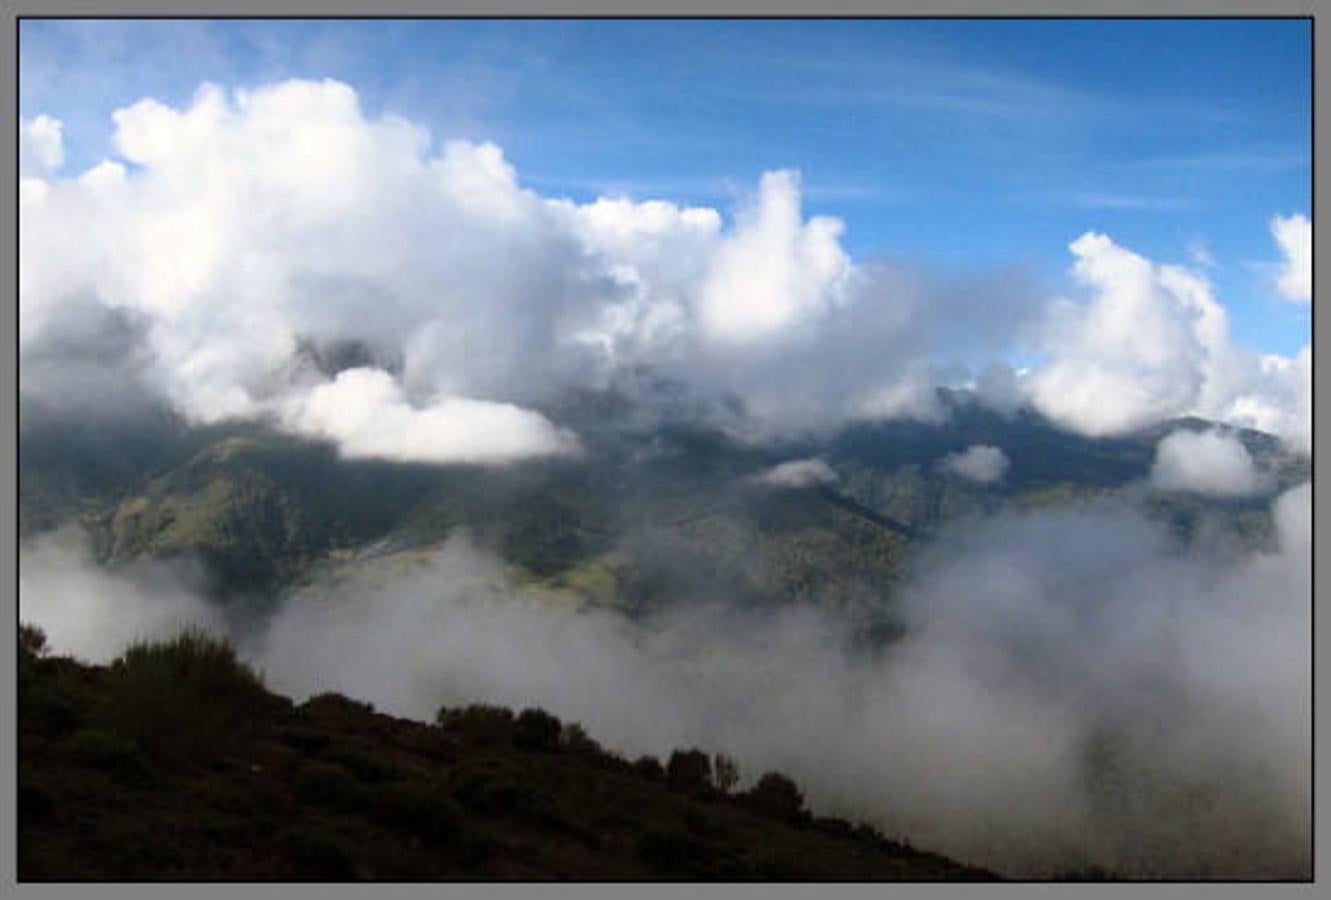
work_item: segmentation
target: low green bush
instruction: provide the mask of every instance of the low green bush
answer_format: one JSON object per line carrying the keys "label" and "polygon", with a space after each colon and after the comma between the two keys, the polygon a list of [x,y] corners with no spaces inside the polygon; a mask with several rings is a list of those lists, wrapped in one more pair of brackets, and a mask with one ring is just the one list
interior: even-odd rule
{"label": "low green bush", "polygon": [[486,758],[462,763],[449,774],[447,784],[454,797],[468,808],[478,812],[515,816],[531,821],[539,821],[549,824],[559,824],[562,820],[555,796],[534,769],[526,765],[520,756]]}
{"label": "low green bush", "polygon": [[469,808],[489,812],[525,812],[531,805],[531,793],[524,781],[522,772],[515,767],[496,760],[485,760],[465,763],[449,774],[448,785],[454,796]]}
{"label": "low green bush", "polygon": [[638,836],[636,849],[639,857],[663,877],[688,879],[693,876],[695,861],[704,854],[704,847],[698,840],[682,830],[671,828],[652,827]]}
{"label": "low green bush", "polygon": [[282,833],[276,841],[281,852],[298,865],[302,871],[317,880],[342,881],[355,879],[355,866],[351,853],[342,841],[333,836],[321,833],[294,829]]}
{"label": "low green bush", "polygon": [[712,776],[713,785],[722,793],[729,794],[739,782],[739,766],[733,758],[725,754],[718,753],[713,757]]}
{"label": "low green bush", "polygon": [[776,772],[766,772],[750,790],[741,795],[743,805],[755,812],[766,817],[790,823],[803,821],[808,815],[804,808],[804,798],[796,784],[788,777]]}
{"label": "low green bush", "polygon": [[21,701],[24,690],[39,680],[38,660],[44,652],[46,641],[44,633],[34,626],[25,624],[20,626],[18,643],[17,680]]}
{"label": "low green bush", "polygon": [[581,724],[577,723],[565,723],[560,731],[559,742],[560,746],[573,753],[589,757],[598,757],[604,754],[602,746],[595,740],[589,736]]}
{"label": "low green bush", "polygon": [[27,679],[20,677],[18,692],[18,713],[20,723],[28,723],[58,734],[68,732],[85,722],[86,717],[79,705],[55,680],[33,678]]}
{"label": "low green bush", "polygon": [[485,704],[473,704],[458,710],[441,708],[435,719],[440,726],[457,734],[468,743],[480,746],[497,746],[507,744],[513,740],[515,731],[515,718],[511,709]]}
{"label": "low green bush", "polygon": [[303,762],[293,774],[291,781],[293,792],[302,800],[335,809],[351,811],[363,808],[371,803],[370,791],[350,773],[340,766],[317,760]]}
{"label": "low green bush", "polygon": [[39,821],[48,818],[54,807],[54,803],[49,792],[20,769],[17,781],[16,805],[19,821]]}
{"label": "low green bush", "polygon": [[124,780],[134,782],[145,780],[149,774],[149,767],[135,742],[120,735],[96,729],[84,729],[75,733],[67,742],[68,756],[77,763],[107,772]]}
{"label": "low green bush", "polygon": [[634,772],[641,777],[656,781],[665,779],[665,769],[656,757],[649,755],[645,755],[638,758],[633,764]]}
{"label": "low green bush", "polygon": [[402,771],[396,766],[353,744],[341,743],[333,743],[323,755],[326,760],[342,767],[355,776],[357,780],[369,784],[378,784],[394,780],[403,776]]}
{"label": "low green bush", "polygon": [[325,692],[311,697],[300,706],[303,710],[317,717],[330,718],[358,717],[371,714],[375,711],[372,703],[356,700],[335,692]]}
{"label": "low green bush", "polygon": [[558,748],[562,724],[558,718],[540,709],[531,708],[523,711],[517,716],[514,727],[514,743],[519,749],[542,751],[552,751]]}
{"label": "low green bush", "polygon": [[39,627],[30,623],[24,623],[19,626],[18,637],[21,652],[31,656],[40,656],[44,654],[47,648],[47,637],[44,631]]}
{"label": "low green bush", "polygon": [[282,740],[291,747],[303,753],[316,754],[326,749],[332,743],[329,735],[322,732],[299,729],[290,729],[282,732]]}
{"label": "low green bush", "polygon": [[258,674],[238,660],[230,643],[193,627],[166,642],[133,644],[112,664],[106,711],[112,727],[141,746],[155,761],[179,764],[208,761],[222,755],[239,735],[247,731],[269,706],[269,697]]}
{"label": "low green bush", "polygon": [[446,788],[434,781],[414,780],[389,784],[375,794],[375,811],[378,818],[386,824],[435,843],[447,843],[463,831],[464,812]]}
{"label": "low green bush", "polygon": [[702,751],[695,749],[688,750],[675,750],[670,757],[666,767],[667,784],[671,790],[689,794],[703,794],[710,790],[713,778],[710,758]]}

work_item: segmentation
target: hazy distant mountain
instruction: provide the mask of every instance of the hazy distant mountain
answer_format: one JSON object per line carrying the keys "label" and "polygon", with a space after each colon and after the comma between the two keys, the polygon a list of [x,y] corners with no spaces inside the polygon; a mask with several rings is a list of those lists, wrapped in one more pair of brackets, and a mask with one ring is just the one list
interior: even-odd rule
{"label": "hazy distant mountain", "polygon": [[[586,393],[568,398],[554,412],[584,440],[584,456],[503,467],[436,466],[339,459],[333,448],[251,425],[190,428],[168,415],[78,426],[41,411],[26,410],[20,426],[20,530],[28,536],[76,516],[88,527],[100,558],[112,564],[142,557],[195,555],[206,565],[215,595],[260,601],[327,564],[345,566],[439,544],[458,528],[499,552],[519,575],[592,602],[616,603],[632,610],[688,596],[724,596],[736,604],[807,601],[879,612],[913,545],[957,517],[1110,492],[1129,492],[1187,536],[1203,518],[1220,522],[1248,540],[1262,541],[1270,525],[1266,499],[1220,501],[1145,490],[1158,440],[1173,430],[1206,428],[1201,420],[1180,420],[1126,438],[1092,439],[1065,432],[1027,410],[1005,417],[958,394],[944,395],[952,416],[942,424],[901,421],[853,426],[826,438],[758,445],[741,442],[718,428],[692,424],[688,414],[646,416],[622,395]],[[1274,437],[1251,431],[1239,434],[1254,459],[1282,487],[1307,478],[1308,462],[1284,454]],[[1001,477],[988,482],[960,475],[944,462],[974,446],[996,448],[1007,461]],[[805,484],[777,484],[763,475],[791,460],[818,460],[821,479]]]}
{"label": "hazy distant mountain", "polygon": [[[819,803],[847,802],[844,784],[881,789],[864,814],[889,822],[953,857],[1021,873],[1034,849],[1046,874],[1106,858],[1125,873],[1204,872],[1298,870],[1297,846],[1286,857],[1284,775],[1298,772],[1281,742],[1245,758],[1245,743],[1200,769],[1170,727],[1251,731],[1246,720],[1208,717],[1235,672],[1265,673],[1267,648],[1297,646],[1301,491],[1272,506],[1275,495],[1310,478],[1310,465],[1265,433],[1235,432],[1262,490],[1229,499],[1152,486],[1159,445],[1179,431],[1210,431],[1211,423],[1179,419],[1124,438],[1094,439],[1065,432],[1029,411],[1004,416],[951,393],[947,421],[861,424],[827,436],[750,443],[729,432],[726,416],[607,392],[569,396],[547,415],[578,433],[584,454],[500,467],[420,465],[340,458],[334,448],[249,423],[193,428],[166,414],[80,425],[31,405],[21,412],[19,521],[24,539],[77,519],[91,536],[95,558],[112,570],[69,582],[36,576],[20,590],[59,597],[51,622],[102,627],[135,617],[136,561],[180,557],[201,561],[214,614],[270,674],[283,659],[300,662],[276,678],[294,697],[309,683],[408,707],[420,694],[481,699],[503,690],[564,709],[575,700],[611,741],[642,736],[639,709],[678,715],[670,733],[716,734],[746,748],[782,747],[794,765],[818,752],[832,762],[795,769]],[[440,771],[407,744],[439,733],[345,703],[276,704],[256,739],[222,767],[132,787],[148,809],[121,817],[124,791],[108,782],[122,763],[133,780],[143,767],[100,719],[64,735],[27,719],[28,805],[29,869],[56,878],[69,851],[87,841],[50,812],[89,797],[106,827],[130,829],[127,846],[141,847],[142,824],[192,815],[176,787],[239,805],[163,851],[160,872],[289,878],[321,866],[337,877],[512,874],[468,853],[466,840],[439,858],[394,846],[402,822],[442,804],[447,826],[542,875],[577,873],[702,877],[679,863],[704,845],[718,877],[793,878],[795,870],[762,869],[764,841],[816,842],[822,855],[809,874],[864,872],[869,877],[963,878],[981,875],[865,837],[860,845],[823,832],[766,834],[727,800],[701,814],[611,757],[523,756],[518,746],[464,748],[448,765],[446,800],[436,804]],[[1017,832],[1015,861],[971,825],[1005,815],[1022,783],[984,774],[973,817],[933,806],[893,819],[918,775],[884,766],[876,734],[923,734],[925,752],[897,759],[931,772],[937,748],[974,747],[950,772],[1028,771],[1027,742],[990,741],[986,730],[1009,702],[1050,726],[1067,787],[1049,805],[1090,804],[1094,831],[1126,840],[1122,856],[1058,847],[1039,829]],[[114,676],[67,661],[44,660],[56,720],[103,707],[95,685]],[[509,825],[556,846],[583,827],[601,835],[578,867],[525,856],[510,840]],[[473,762],[506,789],[536,760],[539,778],[514,782],[565,817],[554,823],[507,801],[486,808],[486,788],[473,791]],[[311,829],[288,825],[264,865],[251,866],[252,823],[310,814]],[[668,807],[685,817],[680,831],[614,819],[623,797]],[[1299,720],[1299,695],[1284,685],[1241,699],[1279,724]],[[1093,510],[1105,498],[1166,524],[1174,540],[1132,516],[1007,515],[1062,506]],[[813,739],[787,715],[791,684],[821,699],[824,732]],[[325,789],[383,805],[309,813]],[[948,557],[953,526],[988,518],[974,546]],[[389,762],[409,768],[402,791],[362,785]],[[31,571],[84,567],[83,557],[33,552]],[[83,855],[90,875],[129,871],[123,858]],[[576,782],[614,782],[587,815]],[[938,695],[959,731],[929,734]],[[449,540],[464,531],[478,552],[448,555]],[[752,732],[715,727],[756,711]],[[1281,602],[1240,606],[1235,599],[1269,592]],[[1207,811],[1213,801],[1240,818],[1239,827]],[[325,759],[309,742],[358,752]],[[133,690],[163,691],[173,678],[155,677]],[[344,667],[350,647],[376,664]],[[730,614],[790,607],[794,616]],[[1250,793],[1231,793],[1236,765]],[[285,784],[313,779],[305,797]],[[936,663],[965,657],[960,672]],[[228,861],[199,862],[213,848]]]}

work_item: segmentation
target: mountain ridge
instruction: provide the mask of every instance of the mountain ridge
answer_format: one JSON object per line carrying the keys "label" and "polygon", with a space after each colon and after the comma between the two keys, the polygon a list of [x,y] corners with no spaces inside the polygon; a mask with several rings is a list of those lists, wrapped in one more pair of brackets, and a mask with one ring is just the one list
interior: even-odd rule
{"label": "mountain ridge", "polygon": [[889,839],[867,826],[811,815],[793,781],[771,772],[739,791],[734,763],[693,749],[676,751],[665,764],[652,756],[629,760],[605,750],[579,727],[540,711],[476,705],[441,711],[434,725],[390,716],[340,694],[319,694],[300,704],[266,691],[219,643],[189,632],[161,645],[136,645],[106,668],[44,654],[40,631],[24,629],[19,662],[18,874],[22,881],[134,880],[501,881],[988,881],[996,875]]}
{"label": "mountain ridge", "polygon": [[[630,606],[652,605],[661,568],[633,546],[663,542],[730,592],[782,603],[808,596],[811,584],[844,594],[842,581],[855,578],[874,591],[889,592],[909,548],[959,516],[1133,490],[1148,482],[1155,444],[1165,433],[1211,427],[1201,419],[1180,419],[1119,438],[1090,439],[1057,429],[1030,410],[1004,416],[962,395],[943,394],[952,415],[946,423],[903,421],[855,424],[823,440],[749,445],[719,430],[676,421],[641,430],[633,421],[638,412],[620,395],[591,394],[569,404],[587,437],[587,453],[580,459],[539,460],[504,467],[442,466],[340,458],[333,446],[242,423],[193,428],[167,418],[94,429],[29,421],[20,431],[20,535],[31,536],[75,516],[89,530],[97,558],[112,565],[143,558],[193,555],[210,573],[214,596],[271,596],[304,579],[322,563],[370,546],[412,549],[438,545],[461,527],[528,576],[554,581],[576,572],[608,578],[610,557],[627,563],[640,590]],[[1256,541],[1267,530],[1265,498],[1222,500],[1154,491],[1145,506],[1185,536],[1205,516],[1220,517]],[[1003,480],[983,485],[943,470],[941,460],[974,444],[998,446],[1010,461]],[[1308,462],[1283,452],[1269,434],[1235,431],[1281,489],[1308,477]],[[787,489],[753,482],[767,467],[794,458],[820,458],[831,468],[836,482]],[[754,565],[731,564],[749,555]]]}

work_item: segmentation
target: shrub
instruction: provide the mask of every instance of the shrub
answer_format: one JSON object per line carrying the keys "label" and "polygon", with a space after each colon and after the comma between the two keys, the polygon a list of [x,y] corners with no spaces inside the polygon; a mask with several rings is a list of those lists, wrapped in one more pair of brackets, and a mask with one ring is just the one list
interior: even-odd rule
{"label": "shrub", "polygon": [[525,813],[534,811],[537,805],[535,795],[518,768],[498,760],[484,760],[464,764],[455,769],[449,776],[449,786],[456,797],[468,807],[479,811]]}
{"label": "shrub", "polygon": [[[853,826],[854,834],[860,839],[869,843],[881,843],[886,840],[883,834],[872,826],[866,823],[858,823]],[[900,842],[893,842],[896,847],[900,848],[904,847],[904,843]]]}
{"label": "shrub", "polygon": [[507,815],[548,825],[561,826],[566,824],[560,814],[558,799],[530,766],[522,765],[520,758],[509,757],[484,759],[466,762],[454,769],[448,777],[448,787],[457,800],[473,811],[492,814]]}
{"label": "shrub", "polygon": [[36,683],[40,677],[38,659],[43,655],[46,644],[45,634],[35,626],[24,624],[19,627],[18,644],[17,677],[21,700],[23,691]]}
{"label": "shrub", "polygon": [[560,732],[559,741],[560,745],[572,752],[584,755],[595,756],[603,753],[603,749],[599,743],[590,737],[582,726],[577,723],[566,723]]}
{"label": "shrub", "polygon": [[282,851],[305,871],[321,880],[345,881],[355,878],[355,866],[350,853],[342,842],[327,834],[306,831],[288,830],[279,837],[277,842]]}
{"label": "shrub", "polygon": [[69,755],[74,761],[109,773],[129,781],[142,781],[148,776],[148,767],[135,744],[122,736],[95,729],[85,729],[76,733],[69,739],[68,748]]}
{"label": "shrub", "polygon": [[451,710],[441,708],[436,718],[438,725],[457,733],[467,741],[480,746],[493,746],[508,743],[513,739],[514,717],[512,711],[506,708],[484,704],[473,704],[461,710]]}
{"label": "shrub", "polygon": [[33,724],[56,733],[64,733],[83,723],[85,717],[83,711],[72,697],[54,680],[24,679],[20,668],[18,707],[20,722]]}
{"label": "shrub", "polygon": [[393,780],[402,776],[402,771],[397,767],[356,746],[347,744],[336,744],[324,755],[328,761],[341,766],[351,772],[359,781],[374,784]]}
{"label": "shrub", "polygon": [[207,760],[222,754],[237,735],[247,729],[267,708],[269,697],[258,674],[237,660],[231,644],[192,627],[166,643],[136,643],[112,664],[107,713],[114,728],[137,743],[155,760],[176,763]]}
{"label": "shrub", "polygon": [[47,636],[41,628],[30,623],[24,623],[20,625],[18,634],[20,648],[25,652],[33,656],[40,656],[44,654],[47,648]]}
{"label": "shrub", "polygon": [[533,708],[524,710],[517,718],[515,723],[514,738],[515,746],[521,749],[543,751],[557,750],[562,728],[562,724],[558,718],[542,710]]}
{"label": "shrub", "polygon": [[341,810],[354,810],[364,807],[369,801],[369,794],[366,788],[341,766],[315,760],[303,763],[292,776],[292,787],[297,796],[303,800]]}
{"label": "shrub", "polygon": [[16,803],[18,818],[22,821],[38,821],[48,817],[54,805],[51,795],[39,784],[20,770],[17,781]]}
{"label": "shrub", "polygon": [[639,776],[656,781],[664,779],[665,771],[658,759],[649,755],[645,755],[638,758],[633,764],[633,769]]}
{"label": "shrub", "polygon": [[834,817],[823,817],[814,820],[813,824],[818,830],[845,838],[852,839],[858,836],[854,825],[846,820]]}
{"label": "shrub", "polygon": [[723,793],[729,793],[739,782],[739,768],[734,759],[725,754],[717,753],[713,759],[713,782],[716,788]]}
{"label": "shrub", "polygon": [[696,834],[713,833],[718,830],[715,821],[707,815],[703,808],[695,803],[690,802],[684,811],[683,822],[685,828],[688,832]]}
{"label": "shrub", "polygon": [[778,820],[792,822],[802,819],[806,813],[803,808],[804,802],[802,794],[794,782],[780,773],[768,772],[763,775],[754,786],[743,797],[746,806],[761,815]]}
{"label": "shrub", "polygon": [[668,877],[687,878],[693,875],[693,866],[705,850],[700,842],[682,830],[671,828],[650,828],[637,839],[637,851],[639,856],[660,874]]}
{"label": "shrub", "polygon": [[760,854],[751,862],[756,880],[783,882],[808,882],[818,880],[809,859],[775,851],[768,851]]}
{"label": "shrub", "polygon": [[673,752],[666,766],[667,783],[670,789],[686,793],[703,793],[711,786],[712,779],[711,762],[707,755],[700,750],[691,749],[686,751],[677,750]]}
{"label": "shrub", "polygon": [[307,754],[316,754],[328,747],[331,743],[331,738],[327,733],[302,729],[291,729],[283,732],[282,737],[285,742],[293,748]]}
{"label": "shrub", "polygon": [[308,698],[300,707],[316,717],[336,719],[372,714],[375,710],[371,703],[352,699],[335,692],[325,692]]}
{"label": "shrub", "polygon": [[1064,882],[1104,882],[1122,880],[1121,876],[1117,876],[1102,868],[1094,866],[1084,869],[1065,872],[1056,876],[1056,880]]}
{"label": "shrub", "polygon": [[391,826],[434,842],[448,842],[462,832],[464,818],[462,809],[442,786],[433,782],[409,781],[389,785],[376,796],[376,815],[382,821]]}

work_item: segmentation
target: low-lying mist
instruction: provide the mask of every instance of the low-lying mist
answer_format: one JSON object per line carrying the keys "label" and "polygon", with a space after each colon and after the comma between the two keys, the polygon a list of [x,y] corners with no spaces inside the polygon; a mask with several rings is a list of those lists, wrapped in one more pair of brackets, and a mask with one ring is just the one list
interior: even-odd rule
{"label": "low-lying mist", "polygon": [[[510,578],[498,557],[459,534],[428,559],[360,567],[348,577],[327,577],[288,596],[265,626],[237,636],[242,654],[264,672],[270,687],[297,697],[336,690],[400,715],[430,719],[440,706],[483,702],[544,707],[629,756],[693,745],[734,755],[747,781],[773,768],[795,777],[816,812],[866,820],[919,846],[1015,876],[1055,876],[1101,869],[1116,877],[1301,878],[1310,874],[1311,776],[1311,486],[1304,484],[1275,500],[1275,548],[1238,557],[1204,546],[1182,546],[1124,501],[1015,513],[956,525],[919,553],[897,598],[907,635],[880,653],[853,652],[848,623],[809,606],[741,613],[723,603],[678,605],[639,621],[607,608],[559,602]],[[98,568],[66,531],[21,549],[20,616],[45,628],[57,651],[105,661],[133,637],[163,637],[188,620],[227,626],[191,589],[185,572],[160,565],[110,573]]]}
{"label": "low-lying mist", "polygon": [[47,633],[55,650],[101,664],[116,657],[132,642],[166,639],[189,625],[201,625],[217,631],[225,630],[223,613],[203,599],[204,574],[201,567],[187,560],[137,562],[110,572],[94,560],[86,535],[75,525],[69,524],[39,535],[21,545],[18,572],[19,621],[38,623]]}

